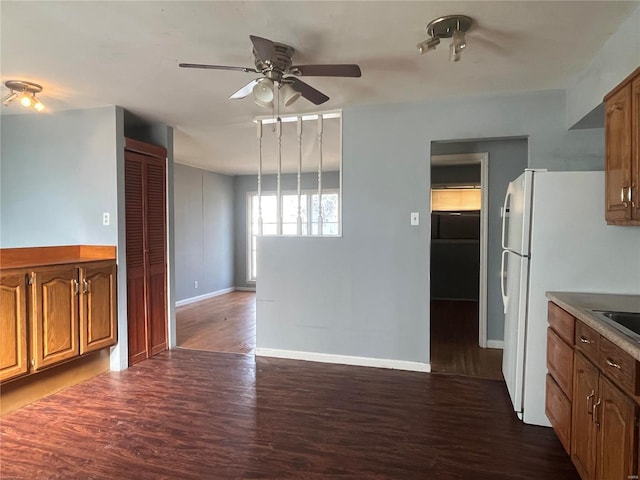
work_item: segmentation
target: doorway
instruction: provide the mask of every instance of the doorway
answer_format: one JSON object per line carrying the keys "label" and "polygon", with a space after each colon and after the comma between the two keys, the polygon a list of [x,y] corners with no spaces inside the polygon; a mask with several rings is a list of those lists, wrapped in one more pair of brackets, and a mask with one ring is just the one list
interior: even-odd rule
{"label": "doorway", "polygon": [[487,348],[487,265],[488,225],[488,153],[451,155],[434,155],[431,159],[431,250],[430,272],[431,284],[431,367],[433,372],[458,374],[496,379],[501,379],[501,350]]}

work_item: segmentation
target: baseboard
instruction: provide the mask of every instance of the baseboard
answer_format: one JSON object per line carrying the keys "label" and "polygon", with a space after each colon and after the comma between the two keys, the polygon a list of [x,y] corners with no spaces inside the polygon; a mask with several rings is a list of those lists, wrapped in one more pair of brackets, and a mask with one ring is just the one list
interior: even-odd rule
{"label": "baseboard", "polygon": [[237,289],[233,287],[228,288],[212,292],[198,296],[176,301],[175,305],[177,307],[194,303],[207,299],[211,298],[225,294],[230,293]]}
{"label": "baseboard", "polygon": [[388,359],[329,354],[313,352],[297,351],[263,348],[256,348],[255,356],[260,356],[318,362],[371,367],[393,369],[423,372],[431,372],[430,364],[417,362]]}
{"label": "baseboard", "polygon": [[487,343],[487,348],[500,349],[504,349],[504,341],[494,340],[489,340],[488,338]]}
{"label": "baseboard", "polygon": [[256,292],[256,288],[254,287],[235,287],[235,291],[252,292]]}

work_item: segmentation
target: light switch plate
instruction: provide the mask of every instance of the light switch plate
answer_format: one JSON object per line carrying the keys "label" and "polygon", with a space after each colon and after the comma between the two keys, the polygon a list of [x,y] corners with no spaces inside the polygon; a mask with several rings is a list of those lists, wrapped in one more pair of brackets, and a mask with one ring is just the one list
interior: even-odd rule
{"label": "light switch plate", "polygon": [[416,226],[419,225],[419,212],[411,212],[411,224],[412,226]]}

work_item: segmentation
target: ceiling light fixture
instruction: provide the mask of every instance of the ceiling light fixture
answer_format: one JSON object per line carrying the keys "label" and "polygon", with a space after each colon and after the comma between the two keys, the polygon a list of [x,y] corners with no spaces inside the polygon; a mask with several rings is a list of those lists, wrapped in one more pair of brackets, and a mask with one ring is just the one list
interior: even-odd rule
{"label": "ceiling light fixture", "polygon": [[420,54],[434,50],[439,43],[441,38],[452,38],[452,42],[450,46],[450,60],[456,62],[460,60],[462,51],[466,46],[465,33],[473,26],[473,21],[470,17],[462,15],[448,15],[436,19],[428,23],[426,27],[426,31],[430,38],[418,44],[417,48]]}
{"label": "ceiling light fixture", "polygon": [[294,102],[300,98],[301,94],[299,91],[295,90],[291,84],[287,82],[283,82],[285,83],[280,84],[280,93],[282,94],[284,107],[290,107]]}
{"label": "ceiling light fixture", "polygon": [[20,104],[28,108],[30,107],[39,112],[45,109],[44,105],[36,98],[36,94],[43,92],[43,86],[31,82],[19,80],[10,80],[5,82],[5,86],[11,90],[9,94],[5,96],[2,100],[4,106],[8,106],[12,102],[19,99]]}
{"label": "ceiling light fixture", "polygon": [[260,106],[265,107],[270,107],[273,105],[274,93],[274,82],[268,78],[264,77],[257,81],[253,88],[253,94],[255,103]]}

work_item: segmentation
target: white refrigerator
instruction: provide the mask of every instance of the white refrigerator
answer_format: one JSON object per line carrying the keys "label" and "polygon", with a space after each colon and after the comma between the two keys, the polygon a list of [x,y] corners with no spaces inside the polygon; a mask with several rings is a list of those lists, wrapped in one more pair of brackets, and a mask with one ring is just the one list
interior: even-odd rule
{"label": "white refrigerator", "polygon": [[505,315],[504,326],[503,374],[515,413],[526,423],[549,426],[549,422],[544,412],[545,400],[547,305],[546,291],[640,294],[640,228],[607,226],[604,219],[604,172],[552,172],[526,169],[523,174],[509,184],[503,207],[501,288]]}

